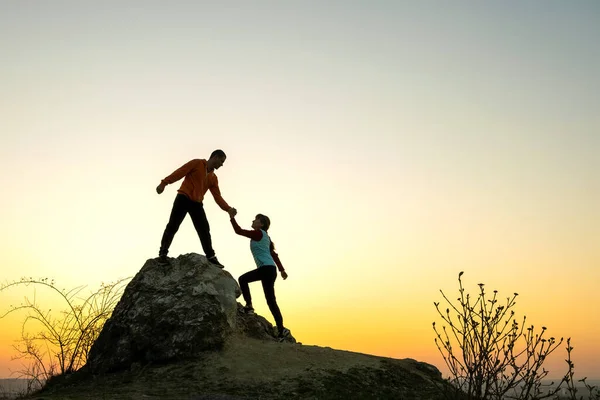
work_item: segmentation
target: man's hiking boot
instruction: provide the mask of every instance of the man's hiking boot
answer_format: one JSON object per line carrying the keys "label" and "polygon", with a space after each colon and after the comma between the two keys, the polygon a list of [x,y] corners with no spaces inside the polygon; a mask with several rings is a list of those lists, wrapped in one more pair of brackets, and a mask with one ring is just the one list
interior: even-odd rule
{"label": "man's hiking boot", "polygon": [[282,342],[284,341],[286,337],[290,335],[290,330],[284,327],[279,333],[278,335],[278,339],[281,343]]}
{"label": "man's hiking boot", "polygon": [[208,258],[208,261],[214,265],[220,268],[224,268],[224,267],[218,260],[216,256],[211,256],[213,257]]}
{"label": "man's hiking boot", "polygon": [[169,265],[170,263],[167,256],[165,255],[159,255],[158,259],[158,263],[161,265]]}
{"label": "man's hiking boot", "polygon": [[244,306],[243,309],[244,313],[248,315],[253,315],[255,314],[254,310],[252,306]]}

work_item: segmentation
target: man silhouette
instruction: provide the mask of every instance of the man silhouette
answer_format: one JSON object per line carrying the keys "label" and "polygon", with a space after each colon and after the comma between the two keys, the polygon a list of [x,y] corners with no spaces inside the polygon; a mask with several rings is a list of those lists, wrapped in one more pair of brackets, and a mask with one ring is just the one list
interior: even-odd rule
{"label": "man silhouette", "polygon": [[188,162],[162,180],[155,190],[161,195],[167,185],[184,178],[181,186],[178,190],[173,205],[169,220],[162,237],[159,253],[159,263],[168,264],[167,254],[174,237],[186,215],[189,213],[205,254],[209,261],[219,267],[224,268],[217,258],[213,249],[209,224],[202,204],[206,191],[210,190],[215,201],[221,209],[228,212],[230,216],[234,215],[235,209],[229,206],[220,193],[217,177],[214,172],[224,164],[227,155],[221,150],[214,150],[208,160],[202,159],[195,159]]}

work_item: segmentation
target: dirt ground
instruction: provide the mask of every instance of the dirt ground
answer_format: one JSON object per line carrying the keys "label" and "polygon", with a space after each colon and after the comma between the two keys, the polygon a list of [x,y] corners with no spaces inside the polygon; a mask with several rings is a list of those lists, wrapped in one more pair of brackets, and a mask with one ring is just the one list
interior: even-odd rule
{"label": "dirt ground", "polygon": [[431,399],[435,398],[432,382],[438,373],[434,367],[408,359],[398,360],[316,346],[258,340],[245,337],[232,337],[221,352],[206,352],[200,359],[163,365],[135,366],[127,371],[99,376],[74,376],[54,385],[50,385],[49,389],[28,398],[41,400],[142,399],[235,400],[240,399],[345,399]]}

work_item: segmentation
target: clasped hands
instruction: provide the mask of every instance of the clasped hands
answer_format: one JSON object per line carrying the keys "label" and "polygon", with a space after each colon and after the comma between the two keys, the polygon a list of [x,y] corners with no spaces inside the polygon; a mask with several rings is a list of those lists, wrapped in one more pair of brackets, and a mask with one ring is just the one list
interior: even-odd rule
{"label": "clasped hands", "polygon": [[231,219],[232,219],[236,216],[237,212],[237,210],[236,209],[232,207],[233,208],[231,208],[227,211]]}

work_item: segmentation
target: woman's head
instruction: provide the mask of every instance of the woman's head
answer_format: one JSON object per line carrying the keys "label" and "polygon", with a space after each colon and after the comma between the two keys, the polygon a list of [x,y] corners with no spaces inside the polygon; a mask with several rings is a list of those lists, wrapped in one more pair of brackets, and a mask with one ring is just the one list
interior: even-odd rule
{"label": "woman's head", "polygon": [[266,231],[269,229],[270,225],[270,219],[266,216],[262,214],[257,214],[254,221],[253,220],[252,227],[255,229],[262,229]]}

